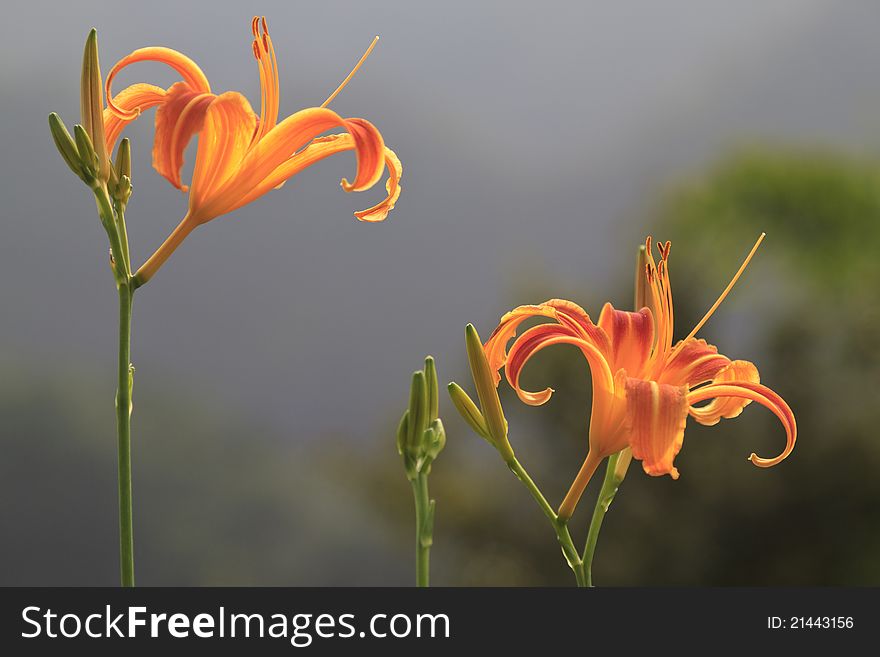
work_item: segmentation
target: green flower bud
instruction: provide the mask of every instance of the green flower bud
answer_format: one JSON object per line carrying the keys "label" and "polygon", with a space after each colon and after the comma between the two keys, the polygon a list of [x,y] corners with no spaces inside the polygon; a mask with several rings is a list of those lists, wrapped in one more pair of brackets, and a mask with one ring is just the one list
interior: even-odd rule
{"label": "green flower bud", "polygon": [[474,402],[460,386],[454,382],[450,382],[447,387],[451,400],[461,416],[476,433],[485,439],[491,441],[485,420]]}
{"label": "green flower bud", "polygon": [[103,99],[103,86],[98,58],[97,31],[93,28],[88,35],[84,50],[81,81],[81,112],[82,124],[93,145],[97,160],[97,177],[106,184],[110,175],[109,157],[106,148],[106,144],[103,119],[104,104]]}
{"label": "green flower bud", "polygon": [[80,160],[85,176],[85,182],[90,185],[97,176],[97,158],[91,140],[83,126],[76,124],[74,127],[75,142],[80,156]]}
{"label": "green flower bud", "polygon": [[423,435],[423,447],[425,454],[426,461],[429,465],[445,447],[446,441],[445,430],[441,420],[437,418],[434,419],[429,427]]}
{"label": "green flower bud", "polygon": [[121,140],[117,152],[115,167],[117,175],[120,179],[124,176],[131,178],[131,149],[130,140],[126,137]]}
{"label": "green flower bud", "polygon": [[82,179],[84,178],[83,168],[81,164],[79,152],[73,138],[72,138],[63,122],[57,114],[53,112],[49,115],[48,120],[51,134],[57,149],[68,166],[76,175]]}
{"label": "green flower bud", "polygon": [[433,358],[429,356],[425,362],[425,370],[420,370],[413,373],[410,390],[409,407],[404,413],[398,426],[397,435],[397,443],[398,451],[403,459],[408,478],[414,480],[421,474],[428,474],[433,461],[445,446],[446,438],[444,427],[437,415],[439,403],[439,397],[437,389],[437,376]]}
{"label": "green flower bud", "polygon": [[123,138],[120,143],[117,152],[115,164],[111,167],[108,188],[115,201],[123,206],[127,204],[132,192],[131,175],[131,147],[129,138]]}
{"label": "green flower bud", "polygon": [[426,387],[427,413],[428,421],[430,422],[437,419],[439,411],[439,394],[437,376],[434,358],[428,355],[425,360],[425,366],[424,370]]}
{"label": "green flower bud", "polygon": [[468,324],[466,328],[466,348],[473,378],[477,391],[483,418],[487,427],[490,439],[505,461],[509,462],[515,457],[507,436],[507,424],[500,401],[492,372],[490,368],[479,336],[473,325]]}
{"label": "green flower bud", "polygon": [[427,405],[426,396],[425,373],[421,370],[413,373],[411,385],[408,422],[407,431],[407,446],[411,451],[418,445],[424,432],[428,428]]}
{"label": "green flower bud", "polygon": [[398,426],[397,435],[397,445],[398,453],[402,456],[405,454],[407,443],[408,422],[409,412],[407,409],[402,416]]}

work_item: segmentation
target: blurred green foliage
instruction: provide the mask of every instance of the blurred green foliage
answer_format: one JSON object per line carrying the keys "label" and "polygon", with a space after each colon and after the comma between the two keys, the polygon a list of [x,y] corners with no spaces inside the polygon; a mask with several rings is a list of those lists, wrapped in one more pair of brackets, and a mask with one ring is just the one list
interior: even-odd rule
{"label": "blurred green foliage", "polygon": [[[880,230],[880,166],[831,152],[773,150],[738,153],[665,194],[642,223],[642,231],[673,242],[671,269],[678,337],[683,337],[718,295],[761,230],[769,235],[745,276],[700,334],[729,356],[755,361],[765,383],[785,397],[796,413],[800,434],[793,456],[775,468],[762,471],[745,460],[751,450],[768,457],[782,449],[784,434],[772,414],[753,404],[738,418],[708,428],[689,422],[677,464],[681,480],[647,477],[635,461],[606,520],[593,568],[598,585],[880,585],[880,411],[875,392],[880,375],[880,264],[876,252]],[[172,391],[137,390],[134,425],[136,546],[139,581],[152,584],[412,584],[412,499],[395,450],[395,413],[390,408],[386,426],[351,437],[289,437],[218,408],[208,409]],[[94,373],[53,370],[46,381],[5,365],[0,390],[2,422],[0,584],[113,584],[116,577],[112,390]],[[432,477],[432,495],[439,501],[431,568],[434,585],[572,585],[557,544],[540,511],[492,450],[460,421],[448,399],[440,401],[449,444]],[[535,390],[550,385],[558,391],[543,408],[524,407],[502,383],[511,441],[519,457],[553,503],[561,499],[585,454],[590,395],[586,365],[573,347],[544,350],[525,370],[523,384]],[[621,253],[612,289],[535,278],[511,295],[510,306],[561,296],[577,301],[596,317],[604,300],[631,300],[635,241]],[[601,476],[595,478],[570,526],[582,543]],[[441,380],[469,381],[463,343],[460,362],[438,362]],[[586,262],[583,280],[598,275]]]}

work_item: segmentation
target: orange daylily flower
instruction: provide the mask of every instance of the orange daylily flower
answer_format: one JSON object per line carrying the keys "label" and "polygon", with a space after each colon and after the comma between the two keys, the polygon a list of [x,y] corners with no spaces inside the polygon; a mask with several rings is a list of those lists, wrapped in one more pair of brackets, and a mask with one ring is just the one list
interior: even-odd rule
{"label": "orange daylily flower", "polygon": [[[189,57],[166,47],[139,48],[115,64],[107,76],[104,121],[108,153],[126,125],[134,120],[146,109],[157,106],[152,166],[173,185],[189,194],[188,213],[163,244],[135,275],[140,285],[147,281],[195,227],[234,210],[283,185],[286,180],[319,161],[338,152],[354,150],[357,161],[357,173],[353,182],[341,180],[344,191],[362,191],[374,186],[388,167],[387,198],[374,207],[354,213],[357,220],[375,222],[384,220],[400,195],[401,162],[385,145],[381,133],[366,119],[342,117],[326,107],[351,78],[375,46],[375,40],[347,78],[320,107],[307,108],[279,121],[279,83],[276,56],[265,18],[253,18],[253,53],[259,65],[261,85],[261,111],[257,116],[244,96],[236,92],[213,94],[205,74]],[[183,77],[167,89],[144,83],[133,84],[114,96],[110,91],[115,76],[124,68],[142,60],[166,63]],[[184,152],[190,140],[196,135],[200,138],[190,187],[180,181]],[[318,135],[335,128],[343,128],[346,132],[324,136]]]}
{"label": "orange daylily flower", "polygon": [[[596,325],[581,307],[570,301],[554,299],[538,305],[521,306],[506,314],[483,347],[498,384],[500,367],[504,367],[507,380],[523,402],[534,406],[547,402],[553,391],[549,388],[537,393],[523,390],[519,384],[520,372],[531,357],[543,348],[559,343],[578,346],[590,366],[593,390],[588,455],[559,510],[560,517],[568,519],[601,460],[629,446],[647,474],[679,476],[672,462],[681,448],[687,415],[704,425],[714,425],[722,418],[736,418],[752,400],[764,405],[778,417],[786,431],[787,443],[781,454],[773,458],[762,458],[753,453],[748,458],[759,467],[775,466],[792,452],[797,436],[796,420],[788,404],[776,393],[759,382],[758,369],[749,361],[729,359],[706,341],[695,337],[740,277],[763,239],[763,233],[726,289],[688,336],[673,346],[673,308],[668,266],[671,243],[659,244],[660,263],[655,262],[648,237],[646,272],[648,306],[636,312],[615,310],[609,302],[604,305]],[[520,323],[535,316],[555,320],[527,329],[507,348]],[[711,399],[707,405],[696,405]]]}

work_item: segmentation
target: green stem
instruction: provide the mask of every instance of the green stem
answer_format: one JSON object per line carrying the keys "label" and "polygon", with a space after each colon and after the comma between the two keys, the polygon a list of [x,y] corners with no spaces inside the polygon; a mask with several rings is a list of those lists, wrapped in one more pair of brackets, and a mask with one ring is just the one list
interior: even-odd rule
{"label": "green stem", "polygon": [[604,480],[595,505],[582,558],[586,586],[592,587],[592,563],[599,535],[604,518],[616,494],[623,477],[616,474],[616,467],[621,454],[617,453],[609,457]]}
{"label": "green stem", "polygon": [[125,264],[124,268],[128,276],[131,277],[131,263],[129,245],[126,223],[125,222],[125,204],[117,204],[117,219],[120,242],[122,253],[125,260]]}
{"label": "green stem", "polygon": [[416,519],[416,582],[418,587],[429,587],[430,557],[430,550],[433,540],[434,501],[430,500],[427,474],[419,473],[415,479],[411,479],[415,503]]}
{"label": "green stem", "polygon": [[123,587],[134,587],[132,508],[131,438],[130,429],[132,381],[132,369],[130,361],[130,347],[132,304],[133,292],[128,283],[119,285],[119,333],[118,384],[116,398],[116,410],[118,445],[118,479],[121,583]]}
{"label": "green stem", "polygon": [[105,186],[101,185],[93,188],[99,215],[102,224],[108,236],[111,254],[114,262],[114,274],[118,286],[130,284],[130,274],[127,257],[128,247],[127,242],[123,245],[120,232],[116,222],[116,216]]}
{"label": "green stem", "polygon": [[567,563],[575,575],[576,582],[578,587],[586,586],[582,560],[574,546],[567,524],[567,520],[560,519],[534,482],[517,459],[513,458],[507,462],[509,468],[524,485],[531,494],[553,527]]}

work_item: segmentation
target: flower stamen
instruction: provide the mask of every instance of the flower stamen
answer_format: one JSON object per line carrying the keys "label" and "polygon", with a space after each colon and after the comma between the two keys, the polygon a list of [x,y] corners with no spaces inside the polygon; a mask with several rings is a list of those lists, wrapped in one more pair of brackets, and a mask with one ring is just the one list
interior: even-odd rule
{"label": "flower stamen", "polygon": [[333,92],[319,107],[323,108],[327,107],[344,88],[348,84],[371,53],[380,38],[376,36],[366,51],[348,75]]}
{"label": "flower stamen", "polygon": [[260,120],[257,132],[254,136],[254,142],[258,140],[272,129],[277,123],[279,107],[279,80],[277,62],[273,45],[268,30],[266,18],[254,16],[252,23],[252,32],[254,37],[253,50],[259,65],[261,96],[261,103]]}
{"label": "flower stamen", "polygon": [[743,273],[765,237],[766,233],[762,232],[746,258],[727,286],[715,302],[686,338],[681,341],[669,356],[670,361],[677,353],[705,324],[714,313],[733,288],[736,283]]}

